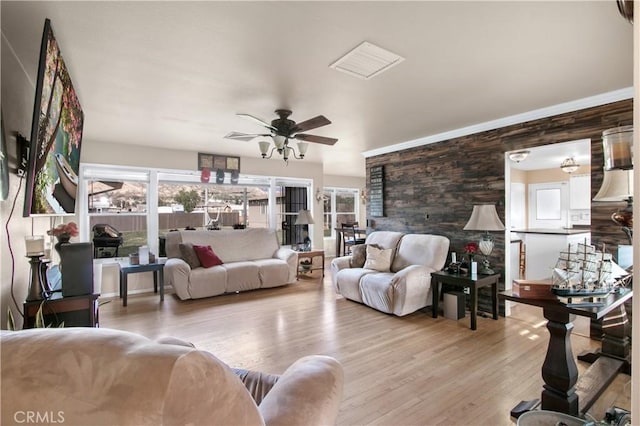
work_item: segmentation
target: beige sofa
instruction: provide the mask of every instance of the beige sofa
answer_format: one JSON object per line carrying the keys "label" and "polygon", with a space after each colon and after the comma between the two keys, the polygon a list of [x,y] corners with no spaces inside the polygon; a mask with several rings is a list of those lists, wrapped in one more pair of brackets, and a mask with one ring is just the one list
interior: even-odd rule
{"label": "beige sofa", "polygon": [[328,356],[309,356],[299,359],[280,376],[242,370],[233,370],[210,353],[198,350],[176,339],[165,339],[162,344],[136,334],[108,329],[69,328],[65,329],[34,329],[12,332],[0,331],[1,359],[1,425],[20,424],[111,425],[194,425],[326,425],[335,423],[342,395],[343,371],[339,362]]}
{"label": "beige sofa", "polygon": [[351,267],[351,256],[338,257],[332,260],[331,265],[332,282],[337,292],[346,298],[366,305],[383,312],[402,316],[431,305],[431,272],[441,270],[445,263],[449,247],[449,240],[444,236],[421,234],[406,234],[388,231],[376,231],[367,236],[365,244],[375,244],[384,249],[393,249],[390,271],[384,272],[358,267]]}
{"label": "beige sofa", "polygon": [[[166,236],[166,251],[168,259],[164,267],[165,285],[171,285],[178,297],[182,300],[208,297],[227,293],[282,286],[296,281],[297,265],[297,256],[294,250],[279,247],[276,231],[259,227],[241,230],[183,230],[169,232]],[[182,256],[180,243],[189,243],[197,245],[211,246],[214,252],[225,263],[210,268],[198,267],[192,269]]]}

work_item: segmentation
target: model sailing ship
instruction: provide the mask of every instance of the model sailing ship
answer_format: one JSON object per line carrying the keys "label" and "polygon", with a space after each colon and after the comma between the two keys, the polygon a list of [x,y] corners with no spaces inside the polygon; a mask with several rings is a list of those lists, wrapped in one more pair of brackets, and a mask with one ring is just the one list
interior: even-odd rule
{"label": "model sailing ship", "polygon": [[574,245],[569,245],[566,251],[561,252],[552,276],[552,292],[560,297],[604,297],[614,290],[615,281],[612,277],[612,255],[604,251],[604,244],[602,251],[598,252],[594,246],[585,242]]}

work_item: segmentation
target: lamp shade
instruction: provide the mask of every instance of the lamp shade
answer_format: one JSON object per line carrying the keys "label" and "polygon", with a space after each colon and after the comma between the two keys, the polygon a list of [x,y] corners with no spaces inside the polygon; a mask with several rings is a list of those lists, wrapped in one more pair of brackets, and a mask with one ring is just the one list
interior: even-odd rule
{"label": "lamp shade", "polygon": [[314,221],[309,210],[300,210],[296,219],[295,224],[296,225],[305,225],[314,224]]}
{"label": "lamp shade", "polygon": [[309,143],[300,141],[300,142],[297,143],[298,150],[301,157],[304,157],[308,149],[308,144]]}
{"label": "lamp shade", "polygon": [[474,205],[471,217],[463,229],[468,230],[495,231],[505,230],[505,226],[501,221],[493,204],[487,204],[483,205]]}
{"label": "lamp shade", "polygon": [[603,146],[605,170],[622,169],[633,169],[633,157],[632,153],[633,139],[633,125],[627,125],[603,131]]}
{"label": "lamp shade", "polygon": [[273,137],[274,143],[277,149],[279,150],[283,148],[285,144],[286,140],[286,137],[279,135],[274,135]]}
{"label": "lamp shade", "polygon": [[266,141],[260,141],[259,144],[259,148],[262,155],[264,156],[268,153],[270,145],[270,142]]}
{"label": "lamp shade", "polygon": [[633,170],[621,170],[619,169],[607,170],[605,168],[603,181],[600,189],[592,201],[601,202],[609,202],[626,200],[633,196]]}

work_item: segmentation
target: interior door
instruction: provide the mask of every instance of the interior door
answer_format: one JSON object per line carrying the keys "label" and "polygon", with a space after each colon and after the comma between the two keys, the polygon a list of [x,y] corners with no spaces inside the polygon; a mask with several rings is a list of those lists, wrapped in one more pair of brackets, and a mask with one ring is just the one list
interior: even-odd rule
{"label": "interior door", "polygon": [[552,183],[547,183],[529,184],[529,191],[528,226],[530,229],[547,228],[551,228],[555,229],[567,226],[568,222],[569,199],[568,182],[554,182]]}

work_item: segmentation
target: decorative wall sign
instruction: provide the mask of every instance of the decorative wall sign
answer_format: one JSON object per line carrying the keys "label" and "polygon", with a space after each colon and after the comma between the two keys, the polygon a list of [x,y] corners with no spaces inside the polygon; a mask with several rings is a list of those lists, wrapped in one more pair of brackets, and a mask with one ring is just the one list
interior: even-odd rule
{"label": "decorative wall sign", "polygon": [[221,170],[224,172],[240,172],[240,157],[234,156],[230,156],[202,153],[198,153],[198,171],[207,168],[213,171]]}
{"label": "decorative wall sign", "polygon": [[370,168],[369,185],[369,215],[372,217],[384,217],[384,198],[383,194],[384,184],[384,166],[376,166]]}

